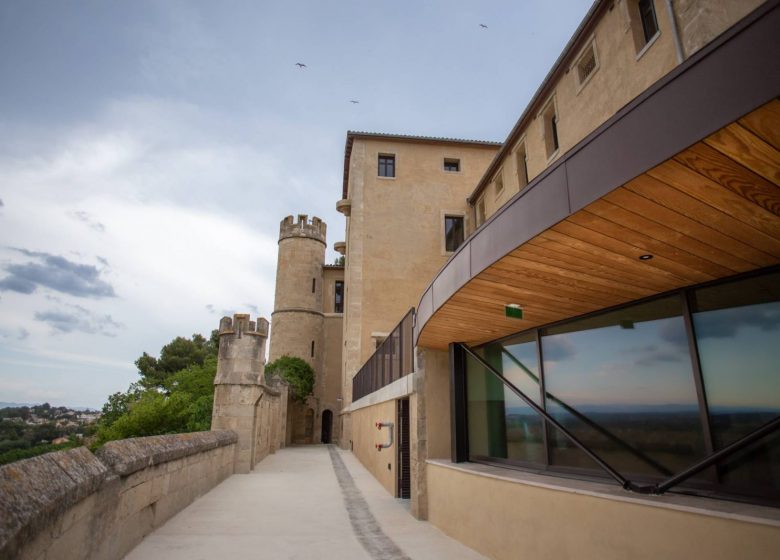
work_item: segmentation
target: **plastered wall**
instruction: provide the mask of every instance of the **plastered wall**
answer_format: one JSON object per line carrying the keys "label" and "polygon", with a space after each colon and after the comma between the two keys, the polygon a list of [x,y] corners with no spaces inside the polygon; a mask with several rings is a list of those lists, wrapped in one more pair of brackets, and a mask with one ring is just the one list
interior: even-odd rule
{"label": "plastered wall", "polygon": [[429,463],[428,469],[428,520],[446,533],[488,557],[500,560],[532,559],[537,560],[593,559],[604,560],[692,560],[775,559],[780,557],[780,527],[607,499],[568,491],[558,491],[466,473]]}
{"label": "plastered wall", "polygon": [[[396,496],[397,456],[397,435],[396,400],[391,400],[373,406],[362,408],[351,413],[352,433],[352,451],[360,461],[391,495]],[[389,448],[379,451],[375,448],[376,444],[388,441],[388,433],[387,429],[378,430],[374,424],[379,421],[389,421],[394,423],[394,432],[393,445]]]}

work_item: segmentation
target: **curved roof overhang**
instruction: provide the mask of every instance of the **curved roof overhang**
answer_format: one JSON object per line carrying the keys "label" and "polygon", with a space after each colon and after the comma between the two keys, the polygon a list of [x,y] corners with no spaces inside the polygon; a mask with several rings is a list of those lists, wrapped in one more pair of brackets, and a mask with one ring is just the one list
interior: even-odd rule
{"label": "curved roof overhang", "polygon": [[[780,263],[780,100],[780,67],[775,58],[780,49],[780,2],[769,1],[635,99],[556,162],[470,236],[440,271],[418,302],[414,341],[420,346],[445,349],[450,342],[480,343],[527,329],[672,290]],[[525,313],[523,320],[505,318],[503,309],[508,302],[522,305]],[[651,260],[638,260],[644,254],[654,255]]]}

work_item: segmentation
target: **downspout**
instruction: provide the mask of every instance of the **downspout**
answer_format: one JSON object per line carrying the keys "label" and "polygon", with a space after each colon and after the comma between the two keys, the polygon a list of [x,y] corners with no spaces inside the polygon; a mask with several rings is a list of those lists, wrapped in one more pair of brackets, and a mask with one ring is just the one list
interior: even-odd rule
{"label": "downspout", "polygon": [[675,47],[678,64],[682,64],[685,60],[685,56],[677,25],[676,19],[673,6],[673,0],[665,0],[666,5],[671,26],[673,39]]}

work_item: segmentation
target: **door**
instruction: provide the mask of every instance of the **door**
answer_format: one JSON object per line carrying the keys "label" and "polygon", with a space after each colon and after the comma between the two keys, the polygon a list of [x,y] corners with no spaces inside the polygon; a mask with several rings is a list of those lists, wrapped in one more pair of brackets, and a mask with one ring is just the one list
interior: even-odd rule
{"label": "door", "polygon": [[397,474],[398,478],[397,483],[397,497],[405,499],[410,499],[411,474],[410,469],[410,434],[409,419],[410,415],[409,402],[409,398],[397,400],[398,408],[397,412],[398,424],[398,447]]}

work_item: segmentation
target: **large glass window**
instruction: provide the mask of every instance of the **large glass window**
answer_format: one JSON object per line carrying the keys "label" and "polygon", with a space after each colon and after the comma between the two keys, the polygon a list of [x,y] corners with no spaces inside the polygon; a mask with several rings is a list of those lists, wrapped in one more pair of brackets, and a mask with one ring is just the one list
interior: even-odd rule
{"label": "large glass window", "polygon": [[[626,473],[666,476],[691,464],[705,455],[697,398],[680,297],[673,296],[548,329],[542,339],[548,411],[584,443],[615,468]],[[553,464],[571,467],[592,467],[591,460],[557,430],[551,436],[551,459]]]}
{"label": "large glass window", "polygon": [[[474,443],[471,448],[472,454],[532,463],[543,463],[545,459],[543,424],[537,413],[508,387],[472,359],[467,381],[469,393],[469,437]],[[534,335],[524,335],[499,343],[490,344],[481,349],[481,356],[511,383],[537,404],[541,403],[539,381],[538,353]]]}
{"label": "large glass window", "polygon": [[[774,272],[689,290],[520,334],[478,347],[475,352],[517,389],[538,404],[586,446],[627,479],[646,482],[667,479],[704,459],[710,450],[719,450],[780,416],[780,272]],[[549,470],[571,473],[604,474],[597,465],[550,422],[546,422],[510,388],[476,359],[466,358],[466,386],[469,456],[474,460],[490,460],[520,465],[545,465]],[[780,498],[780,432],[774,432],[683,483],[688,490],[701,487],[728,495],[756,496],[776,503]]]}
{"label": "large glass window", "polygon": [[[693,320],[710,417],[714,447],[720,449],[780,415],[780,274],[775,273],[728,284],[700,289],[693,292]],[[780,490],[780,437],[776,434],[722,464],[720,468],[721,482],[735,486]]]}

